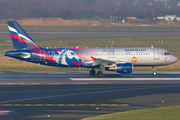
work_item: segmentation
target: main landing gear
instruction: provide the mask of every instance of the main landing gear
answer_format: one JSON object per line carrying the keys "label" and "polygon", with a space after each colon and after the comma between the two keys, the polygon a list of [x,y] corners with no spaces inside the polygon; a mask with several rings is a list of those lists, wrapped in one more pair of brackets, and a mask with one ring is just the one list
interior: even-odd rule
{"label": "main landing gear", "polygon": [[152,73],[155,77],[157,73],[156,71],[156,67],[154,66],[152,66],[153,70],[153,73]]}
{"label": "main landing gear", "polygon": [[[90,75],[94,76],[96,73],[97,72],[93,69],[89,71]],[[102,71],[98,71],[97,74],[98,77],[102,77],[103,76],[103,72]]]}
{"label": "main landing gear", "polygon": [[102,71],[98,71],[97,74],[98,77],[102,77],[103,76],[103,72]]}
{"label": "main landing gear", "polygon": [[97,72],[93,69],[89,71],[90,75],[94,76],[96,73]]}

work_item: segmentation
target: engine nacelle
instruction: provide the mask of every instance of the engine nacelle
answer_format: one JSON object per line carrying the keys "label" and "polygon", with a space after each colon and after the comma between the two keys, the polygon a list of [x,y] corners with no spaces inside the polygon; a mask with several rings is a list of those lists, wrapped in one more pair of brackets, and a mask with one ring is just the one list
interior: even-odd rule
{"label": "engine nacelle", "polygon": [[117,73],[132,73],[133,69],[133,67],[132,63],[124,63],[122,64],[117,64]]}
{"label": "engine nacelle", "polygon": [[112,67],[106,68],[104,69],[111,71],[117,71],[117,73],[124,73],[124,74],[128,73],[132,73],[133,69],[133,64],[131,63],[124,63],[120,64],[117,64],[116,67]]}

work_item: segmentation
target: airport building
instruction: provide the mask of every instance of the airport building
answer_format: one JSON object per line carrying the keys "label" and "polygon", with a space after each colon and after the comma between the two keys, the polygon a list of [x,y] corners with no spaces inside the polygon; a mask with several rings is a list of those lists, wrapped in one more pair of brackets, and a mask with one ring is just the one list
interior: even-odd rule
{"label": "airport building", "polygon": [[178,17],[175,15],[165,15],[163,16],[157,16],[157,20],[165,20],[172,21],[177,20],[175,21],[180,21],[180,17]]}

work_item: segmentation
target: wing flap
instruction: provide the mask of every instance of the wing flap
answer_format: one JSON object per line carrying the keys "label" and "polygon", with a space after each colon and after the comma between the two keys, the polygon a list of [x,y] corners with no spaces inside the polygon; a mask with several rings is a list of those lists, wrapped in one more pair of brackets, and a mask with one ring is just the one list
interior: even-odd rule
{"label": "wing flap", "polygon": [[115,61],[109,60],[98,58],[96,58],[93,63],[93,66],[102,65],[100,66],[109,67],[114,67],[116,64],[121,63],[127,63],[124,61]]}

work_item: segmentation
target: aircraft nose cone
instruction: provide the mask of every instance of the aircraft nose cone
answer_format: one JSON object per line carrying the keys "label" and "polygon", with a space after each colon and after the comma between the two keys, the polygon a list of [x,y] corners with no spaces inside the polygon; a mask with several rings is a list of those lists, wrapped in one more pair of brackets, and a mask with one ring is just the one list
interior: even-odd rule
{"label": "aircraft nose cone", "polygon": [[174,57],[174,62],[177,62],[178,58],[177,60],[177,57]]}

